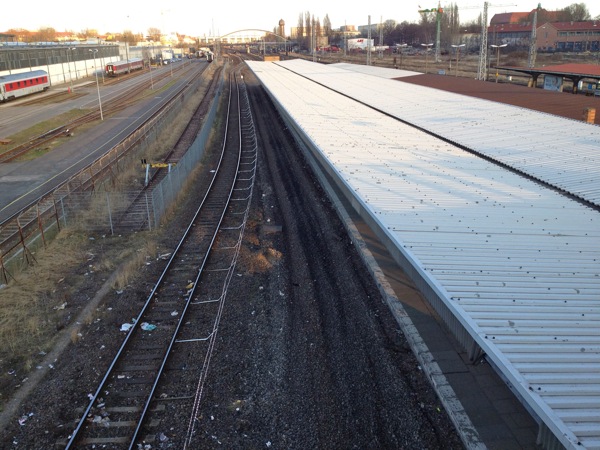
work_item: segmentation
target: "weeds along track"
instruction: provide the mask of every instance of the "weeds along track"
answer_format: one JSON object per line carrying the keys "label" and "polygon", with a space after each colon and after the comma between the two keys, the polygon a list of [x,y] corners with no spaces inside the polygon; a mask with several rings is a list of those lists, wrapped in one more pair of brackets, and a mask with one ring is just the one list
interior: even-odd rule
{"label": "weeds along track", "polygon": [[[147,195],[151,193],[162,180],[168,175],[169,171],[167,167],[159,167],[151,169],[147,183],[140,191],[136,193],[127,210],[118,215],[115,219],[114,229],[121,231],[140,231],[148,226],[147,200]],[[185,129],[175,145],[171,150],[164,158],[161,164],[165,166],[178,164],[180,160],[186,153],[197,137],[202,125],[204,117],[208,111],[217,89],[223,68],[220,65],[211,79],[207,92],[198,106]]]}
{"label": "weeds along track", "polygon": [[[7,282],[12,276],[6,268],[6,262],[15,255],[22,250],[29,256],[28,242],[36,240],[35,236],[43,236],[45,228],[50,224],[60,221],[60,210],[55,206],[73,193],[80,193],[86,191],[93,190],[98,183],[112,173],[113,167],[134,148],[137,141],[142,134],[137,135],[135,131],[123,139],[122,143],[117,143],[111,150],[89,166],[77,173],[73,173],[67,181],[57,186],[50,186],[39,193],[37,197],[18,209],[6,219],[0,221],[0,282]],[[172,93],[170,101],[166,101],[163,106],[147,119],[145,123],[139,125],[138,130],[143,129],[156,121],[164,111],[168,111],[172,104],[186,94],[186,90],[195,83],[198,78],[203,76],[204,71],[193,70],[197,65],[190,65],[191,72],[186,74],[184,80],[176,92]],[[207,101],[211,101],[213,96],[209,96]]]}
{"label": "weeds along track", "polygon": [[98,445],[113,449],[137,449],[140,442],[148,444],[160,439],[160,430],[176,425],[167,424],[174,416],[166,406],[176,403],[189,419],[189,423],[176,423],[182,440],[176,447],[184,448],[193,441],[195,420],[211,358],[229,283],[234,270],[251,202],[257,154],[256,139],[248,100],[243,85],[239,87],[235,75],[230,75],[227,116],[220,159],[209,188],[184,235],[170,256],[166,266],[137,317],[123,327],[129,329],[121,347],[81,416],[65,448],[93,448]]}
{"label": "weeds along track", "polygon": [[[11,162],[30,151],[47,143],[61,136],[69,135],[78,127],[95,121],[101,118],[101,114],[99,110],[94,110],[75,119],[46,132],[29,140],[29,141],[15,147],[0,155],[0,163]],[[143,82],[139,82],[119,96],[102,103],[103,115],[107,116],[123,110],[135,103],[139,98],[148,88],[148,83],[145,79]],[[153,83],[157,84],[171,76],[170,72],[163,71],[155,76]],[[185,66],[179,66],[176,70],[180,71],[184,74],[189,71],[193,66],[187,65]]]}

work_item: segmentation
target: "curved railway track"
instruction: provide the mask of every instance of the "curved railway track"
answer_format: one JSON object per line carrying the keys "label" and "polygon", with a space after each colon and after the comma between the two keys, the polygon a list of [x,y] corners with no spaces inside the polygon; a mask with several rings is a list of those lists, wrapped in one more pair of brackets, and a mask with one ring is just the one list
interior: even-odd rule
{"label": "curved railway track", "polygon": [[[193,442],[195,420],[212,354],[228,284],[233,272],[250,204],[256,166],[256,139],[245,89],[232,77],[230,81],[230,90],[227,117],[220,160],[209,188],[193,218],[137,317],[127,325],[129,329],[121,347],[88,404],[67,444],[67,448],[92,448],[100,444],[105,448],[136,448],[137,443],[151,443],[160,435],[155,425],[168,422],[173,416],[165,405],[167,401],[171,407],[179,400],[184,400],[183,408],[190,416],[187,432],[178,433],[182,440],[176,448],[185,448]],[[181,385],[196,387],[181,395]],[[156,396],[159,385],[162,393]]]}

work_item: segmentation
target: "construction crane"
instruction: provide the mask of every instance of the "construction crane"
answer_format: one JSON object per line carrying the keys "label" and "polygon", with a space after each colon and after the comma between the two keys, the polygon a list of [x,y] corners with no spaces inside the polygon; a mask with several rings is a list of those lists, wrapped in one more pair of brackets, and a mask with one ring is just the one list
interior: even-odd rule
{"label": "construction crane", "polygon": [[441,23],[441,17],[443,13],[443,9],[438,1],[438,7],[429,9],[419,9],[418,12],[423,14],[428,13],[436,13],[436,33],[435,54],[435,61],[439,63],[440,57],[440,45]]}

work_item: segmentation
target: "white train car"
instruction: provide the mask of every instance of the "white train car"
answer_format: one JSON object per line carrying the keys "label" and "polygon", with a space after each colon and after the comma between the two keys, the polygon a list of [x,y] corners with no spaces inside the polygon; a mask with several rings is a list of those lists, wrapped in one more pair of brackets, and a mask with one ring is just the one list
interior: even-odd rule
{"label": "white train car", "polygon": [[4,102],[10,100],[27,95],[47,90],[50,86],[49,77],[47,72],[42,70],[36,70],[17,74],[13,74],[4,76],[0,76],[0,102]]}

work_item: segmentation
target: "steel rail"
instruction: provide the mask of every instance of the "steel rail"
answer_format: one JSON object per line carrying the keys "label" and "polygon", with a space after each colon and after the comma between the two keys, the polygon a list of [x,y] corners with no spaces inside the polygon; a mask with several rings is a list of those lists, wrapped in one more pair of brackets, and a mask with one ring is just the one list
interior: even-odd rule
{"label": "steel rail", "polygon": [[[221,152],[218,166],[213,175],[210,186],[194,216],[187,228],[154,287],[133,324],[100,384],[83,414],[67,445],[67,449],[72,448],[82,437],[84,426],[92,409],[97,403],[100,396],[105,390],[110,379],[115,373],[117,364],[121,363],[130,343],[135,335],[139,332],[143,317],[155,300],[157,292],[163,285],[168,274],[174,269],[183,247],[198,221],[201,212],[205,212],[206,206],[210,207],[210,195],[215,189],[215,182],[222,172],[225,150],[225,144]],[[215,241],[220,224],[223,219],[232,194],[235,181],[235,176],[230,185],[225,204],[222,209],[212,236],[209,243],[208,250],[197,272],[193,287],[188,291],[186,303],[184,309],[180,315],[170,341],[167,347],[159,369],[156,374],[150,393],[147,397],[135,430],[130,440],[130,448],[134,447],[136,439],[151,401],[168,356],[184,321],[185,314],[190,303],[210,250]],[[240,156],[238,151],[235,173],[239,171]],[[226,115],[230,116],[231,98],[231,91]],[[225,137],[228,131],[226,125]]]}
{"label": "steel rail", "polygon": [[239,120],[240,154],[250,153],[241,158],[249,160],[241,163],[248,169],[239,170],[239,174],[249,174],[248,178],[238,178],[238,182],[246,187],[238,187],[235,192],[248,191],[248,196],[231,199],[245,204],[243,210],[238,214],[242,215],[241,224],[231,227],[222,227],[223,231],[227,230],[238,234],[233,247],[223,246],[219,249],[234,252],[227,268],[215,269],[225,272],[223,284],[219,299],[218,310],[214,320],[212,329],[208,337],[208,346],[198,381],[188,425],[188,428],[182,450],[193,448],[192,442],[195,435],[195,428],[206,381],[212,358],[229,285],[233,276],[242,243],[244,233],[249,214],[257,166],[257,141],[248,98],[244,82],[242,80],[238,93],[242,91],[240,105],[241,114]]}
{"label": "steel rail", "polygon": [[[27,251],[23,238],[27,238],[39,228],[40,223],[40,215],[50,215],[57,223],[60,219],[56,204],[72,192],[88,190],[93,187],[95,180],[102,178],[107,171],[124,156],[128,153],[133,144],[121,150],[121,143],[130,141],[138,130],[157,120],[161,113],[169,108],[183,96],[188,88],[203,72],[198,72],[185,79],[171,97],[161,105],[139,126],[137,130],[130,133],[119,143],[112,147],[110,151],[99,156],[82,169],[65,181],[55,186],[45,188],[41,187],[35,190],[41,192],[37,194],[35,200],[31,201],[0,223],[0,269],[4,268],[1,261],[6,261],[23,246],[23,251]],[[109,155],[108,164],[101,162],[106,160]],[[23,223],[21,217],[25,217],[27,221]],[[28,230],[23,237],[23,230]],[[0,281],[4,274],[0,273]],[[99,170],[94,170],[97,165]],[[6,276],[7,281],[10,276]]]}
{"label": "steel rail", "polygon": [[[94,110],[46,132],[29,140],[29,141],[0,154],[0,163],[10,162],[32,150],[63,135],[67,136],[76,128],[95,121],[100,118],[100,111]],[[125,94],[116,98],[103,102],[103,107],[104,115],[108,115],[121,111],[131,105],[133,100],[148,88],[145,82],[138,83],[133,89],[127,90]],[[166,78],[170,76],[168,72],[158,75],[158,80]],[[179,70],[184,70],[180,67]]]}
{"label": "steel rail", "polygon": [[[183,312],[169,344],[159,370],[157,374],[150,393],[145,404],[139,421],[136,428],[128,450],[133,450],[139,433],[154,396],[157,387],[172,349],[175,344],[197,286],[199,282],[218,234],[233,194],[236,180],[238,178],[241,158],[241,139],[238,149],[235,176],[231,183],[226,203],[218,219],[218,223],[209,244],[209,249],[205,255],[198,270],[195,280],[193,280],[194,286],[189,293]],[[221,157],[219,161],[219,169],[225,154],[228,140],[227,136],[229,128],[229,120],[231,104],[231,78],[230,81],[229,97],[226,122],[224,136],[225,136],[221,152]],[[204,205],[216,178],[218,169],[201,204]],[[198,210],[186,231],[186,236],[195,223],[200,211]],[[240,115],[239,108],[239,101],[237,102],[238,112],[238,119]],[[172,255],[171,260],[173,259],[174,255]],[[239,99],[239,92],[237,93]]]}
{"label": "steel rail", "polygon": [[[188,133],[197,134],[195,122],[201,120],[200,112],[203,106],[212,99],[212,95],[217,87],[217,80],[223,68],[219,67],[212,78],[205,97],[199,105],[190,122],[175,145],[171,150],[163,159],[163,164],[178,163],[188,149],[188,147],[184,145],[184,141],[189,138]],[[122,224],[127,221],[127,217],[136,211],[140,206],[145,204],[146,200],[145,194],[152,192],[153,188],[165,178],[169,172],[164,168],[159,168],[150,174],[148,184],[141,189],[136,194],[127,210],[120,214],[115,221],[116,222],[115,229],[123,229]],[[138,223],[135,229],[140,230],[148,223],[147,220],[142,223]]]}

